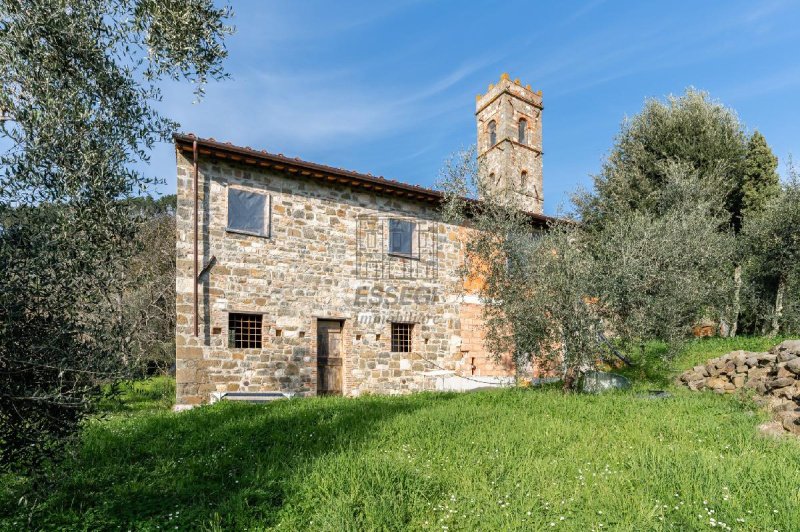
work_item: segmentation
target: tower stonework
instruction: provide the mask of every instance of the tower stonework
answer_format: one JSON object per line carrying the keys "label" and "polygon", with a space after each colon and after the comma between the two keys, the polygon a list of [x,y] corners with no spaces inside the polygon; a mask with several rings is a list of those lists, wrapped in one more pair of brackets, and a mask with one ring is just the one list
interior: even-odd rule
{"label": "tower stonework", "polygon": [[542,169],[542,135],[541,114],[543,109],[541,91],[533,92],[528,84],[523,87],[518,79],[512,80],[504,72],[498,84],[490,84],[487,92],[476,97],[476,106],[478,161],[485,194],[510,195],[520,207],[529,212],[541,214],[543,210]]}

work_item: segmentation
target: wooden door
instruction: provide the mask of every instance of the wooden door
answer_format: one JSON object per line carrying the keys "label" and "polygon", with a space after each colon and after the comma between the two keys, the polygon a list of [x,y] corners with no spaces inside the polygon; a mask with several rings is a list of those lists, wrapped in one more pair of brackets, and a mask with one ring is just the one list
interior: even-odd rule
{"label": "wooden door", "polygon": [[317,325],[317,372],[318,376],[317,389],[317,395],[342,395],[342,323],[338,321],[324,320],[318,320]]}

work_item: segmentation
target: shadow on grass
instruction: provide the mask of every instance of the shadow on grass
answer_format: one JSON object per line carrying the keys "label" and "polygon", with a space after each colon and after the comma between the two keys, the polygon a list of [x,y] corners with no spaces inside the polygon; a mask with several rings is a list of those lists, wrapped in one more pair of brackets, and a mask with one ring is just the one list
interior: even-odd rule
{"label": "shadow on grass", "polygon": [[[275,525],[288,498],[303,485],[303,475],[310,473],[314,461],[361,449],[392,418],[449,400],[452,395],[427,395],[400,399],[373,397],[352,400],[337,398],[284,401],[263,405],[221,403],[177,415],[168,413],[129,418],[121,422],[104,422],[87,428],[80,456],[61,469],[64,477],[56,482],[55,490],[35,513],[33,523],[42,528],[166,528],[195,529],[202,527],[237,529],[257,523],[262,526]],[[417,482],[410,477],[396,479],[401,483]]]}

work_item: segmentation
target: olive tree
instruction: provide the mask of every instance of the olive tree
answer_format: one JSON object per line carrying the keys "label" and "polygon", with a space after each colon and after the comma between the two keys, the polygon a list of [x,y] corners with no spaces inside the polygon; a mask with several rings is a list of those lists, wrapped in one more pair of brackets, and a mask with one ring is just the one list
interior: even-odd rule
{"label": "olive tree", "polygon": [[554,220],[546,231],[535,230],[530,217],[512,198],[483,186],[480,167],[471,150],[452,157],[443,170],[441,186],[445,192],[444,219],[470,225],[464,245],[468,259],[463,275],[479,275],[488,349],[497,357],[513,352],[517,369],[524,369],[528,363],[547,367],[560,366],[565,388],[571,390],[578,376],[607,354],[612,342],[630,353],[649,340],[664,340],[671,348],[666,354],[673,354],[696,320],[707,312],[717,310],[728,289],[725,283],[731,264],[729,234],[719,229],[726,215],[718,213],[704,201],[692,201],[701,177],[689,165],[671,164],[664,168],[663,185],[650,191],[645,200],[653,205],[653,213],[618,209],[599,229],[567,216]]}
{"label": "olive tree", "polygon": [[177,125],[153,108],[160,96],[157,82],[164,78],[189,80],[201,96],[203,83],[223,76],[224,39],[232,30],[226,23],[231,10],[214,6],[211,0],[43,0],[35,2],[0,0],[0,138],[0,330],[0,467],[29,465],[49,456],[75,432],[82,419],[92,410],[105,385],[132,373],[134,368],[123,299],[137,280],[126,274],[126,261],[137,252],[136,217],[125,198],[145,190],[153,183],[135,169],[157,142],[167,140]]}
{"label": "olive tree", "polygon": [[795,169],[790,166],[788,180],[782,185],[779,193],[768,201],[762,210],[746,218],[743,233],[749,255],[747,265],[748,275],[756,292],[755,301],[766,299],[768,295],[772,296],[773,305],[769,308],[761,308],[762,330],[774,336],[782,330],[786,332],[793,332],[800,329],[800,315],[800,290],[800,214],[800,177]]}
{"label": "olive tree", "polygon": [[671,163],[665,169],[665,179],[661,187],[653,191],[648,199],[655,207],[648,212],[633,210],[619,213],[599,230],[585,229],[590,235],[590,247],[597,265],[594,283],[602,315],[621,343],[629,349],[645,341],[655,339],[665,342],[669,347],[666,354],[674,354],[682,341],[689,336],[692,326],[705,316],[718,314],[727,306],[731,287],[730,270],[733,266],[734,251],[733,232],[719,229],[726,226],[727,213],[713,207],[718,203],[713,194],[701,195],[696,193],[715,179],[701,176],[687,164]]}
{"label": "olive tree", "polygon": [[[746,217],[755,215],[778,189],[777,160],[763,136],[757,131],[749,135],[733,110],[712,99],[707,93],[689,88],[681,97],[670,96],[664,101],[656,99],[647,100],[641,112],[624,122],[607,159],[598,175],[594,176],[593,192],[576,195],[575,201],[580,217],[589,228],[598,229],[618,214],[633,210],[648,213],[658,212],[659,206],[652,203],[668,180],[667,170],[673,162],[681,164],[697,177],[693,182],[696,186],[694,196],[703,199],[716,218],[724,208],[728,215],[720,224],[720,231],[738,234]],[[720,315],[721,333],[736,336],[741,307],[742,269],[747,251],[739,242],[734,249],[739,252],[734,261],[729,302]],[[750,312],[753,298],[747,295],[745,313]]]}
{"label": "olive tree", "polygon": [[124,263],[124,276],[134,281],[127,284],[123,295],[123,314],[127,339],[132,357],[142,363],[142,373],[148,374],[169,372],[175,361],[175,338],[174,334],[176,319],[175,296],[175,274],[176,268],[175,245],[175,222],[176,196],[172,194],[155,199],[148,196],[134,198],[130,203],[136,218],[135,252]]}

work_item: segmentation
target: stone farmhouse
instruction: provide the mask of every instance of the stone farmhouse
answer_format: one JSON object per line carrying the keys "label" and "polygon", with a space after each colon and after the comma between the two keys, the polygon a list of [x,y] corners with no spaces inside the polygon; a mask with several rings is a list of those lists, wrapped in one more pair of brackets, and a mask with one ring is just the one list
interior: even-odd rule
{"label": "stone farmhouse", "polygon": [[[459,389],[499,383],[514,376],[510,360],[495,361],[482,345],[481,302],[459,271],[464,262],[464,237],[469,228],[442,222],[439,210],[444,196],[436,190],[190,135],[176,134],[177,176],[176,373],[179,408],[216,400],[225,394],[231,398],[273,393],[304,396],[331,394],[354,396],[364,393],[398,394],[431,389]],[[542,94],[505,75],[476,100],[478,156],[495,190],[512,189],[526,205],[535,224],[544,229],[550,219],[542,214]]]}

